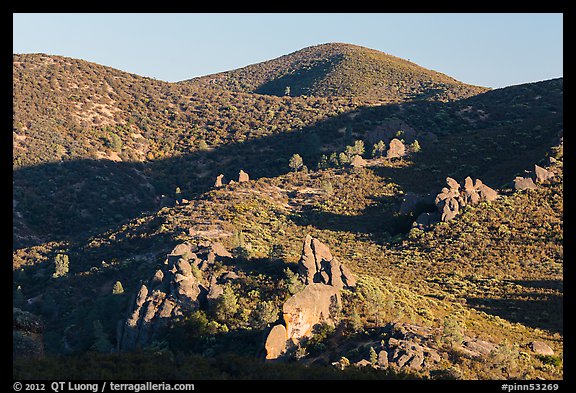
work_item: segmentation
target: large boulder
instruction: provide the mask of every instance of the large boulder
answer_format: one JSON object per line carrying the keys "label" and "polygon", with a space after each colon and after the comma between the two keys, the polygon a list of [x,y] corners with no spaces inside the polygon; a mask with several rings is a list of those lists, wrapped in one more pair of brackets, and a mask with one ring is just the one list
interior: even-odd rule
{"label": "large boulder", "polygon": [[389,144],[389,148],[386,155],[387,158],[395,158],[402,157],[406,154],[406,150],[405,146],[403,142],[396,138],[395,138],[391,140]]}
{"label": "large boulder", "polygon": [[351,166],[355,168],[361,168],[365,166],[366,166],[366,161],[359,155],[354,155],[351,161]]}
{"label": "large boulder", "polygon": [[302,338],[312,336],[314,327],[323,322],[334,325],[334,314],[341,306],[341,302],[339,290],[333,286],[317,283],[313,283],[308,285],[301,291],[295,294],[284,303],[282,311],[286,329],[286,337],[296,343]]}
{"label": "large boulder", "polygon": [[554,351],[545,343],[541,341],[533,341],[529,343],[529,348],[535,353],[539,355],[545,355],[550,356],[554,355]]}
{"label": "large boulder", "polygon": [[517,192],[518,191],[529,189],[536,189],[537,187],[536,185],[530,177],[516,177],[514,180],[514,188]]}
{"label": "large boulder", "polygon": [[223,185],[223,180],[224,176],[225,175],[221,174],[219,175],[218,175],[215,182],[214,187],[222,187]]}
{"label": "large boulder", "polygon": [[540,183],[544,182],[553,177],[554,177],[554,173],[537,165],[535,165],[534,173],[535,173],[536,178],[536,182]]}
{"label": "large boulder", "polygon": [[278,324],[272,328],[268,335],[265,343],[266,359],[269,360],[277,359],[283,355],[286,349],[288,338],[286,329],[284,325]]}
{"label": "large boulder", "polygon": [[238,182],[248,182],[249,180],[249,175],[245,172],[242,170],[240,170],[239,175]]}

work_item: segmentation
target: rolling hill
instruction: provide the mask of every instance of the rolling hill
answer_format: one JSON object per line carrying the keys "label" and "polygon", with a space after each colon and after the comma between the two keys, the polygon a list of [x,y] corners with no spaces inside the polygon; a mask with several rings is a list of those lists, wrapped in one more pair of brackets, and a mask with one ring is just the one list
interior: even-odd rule
{"label": "rolling hill", "polygon": [[[13,210],[14,376],[20,378],[176,378],[478,379],[561,379],[563,375],[563,78],[492,90],[468,85],[382,52],[347,44],[326,44],[308,48],[263,63],[177,83],[157,81],[81,60],[42,54],[14,55]],[[316,240],[358,279],[356,286],[341,290],[341,310],[333,312],[334,326],[321,324],[278,363],[264,362],[264,344],[273,326],[290,322],[282,313],[284,304],[303,289],[301,267],[307,236]],[[409,195],[437,197],[449,178],[462,182],[469,175],[497,191],[497,199],[463,206],[454,219],[422,227],[412,225],[421,213],[432,213],[438,206],[418,204],[402,213]],[[153,305],[163,304],[164,325],[135,352],[122,347],[125,326],[158,326]],[[547,169],[550,179],[536,181],[534,189],[514,190],[516,177],[534,176],[535,164]],[[406,149],[400,156],[388,157],[395,139]],[[145,299],[151,299],[146,313],[136,314]],[[180,301],[197,287],[192,304]],[[247,181],[238,176],[241,169],[250,175]]]}
{"label": "rolling hill", "polygon": [[247,92],[279,96],[299,96],[346,97],[380,103],[395,102],[419,99],[446,101],[468,97],[489,90],[483,87],[468,85],[441,73],[429,70],[409,61],[375,50],[351,44],[329,43],[309,47],[271,60],[230,71],[205,76],[182,82],[182,84],[220,87],[230,91]]}

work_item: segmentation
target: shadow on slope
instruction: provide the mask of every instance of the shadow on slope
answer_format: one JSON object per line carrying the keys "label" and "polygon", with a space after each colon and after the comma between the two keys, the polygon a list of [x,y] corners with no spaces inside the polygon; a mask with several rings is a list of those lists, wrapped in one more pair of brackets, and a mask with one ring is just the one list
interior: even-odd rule
{"label": "shadow on slope", "polygon": [[[239,170],[244,169],[252,178],[273,177],[287,172],[290,157],[297,152],[302,156],[306,165],[314,169],[322,154],[341,151],[356,139],[365,139],[368,133],[390,117],[402,119],[420,131],[432,132],[438,136],[438,142],[422,143],[422,151],[412,158],[413,164],[402,168],[374,167],[377,174],[399,185],[404,191],[425,192],[437,190],[448,176],[461,180],[466,176],[478,177],[493,188],[511,182],[514,176],[544,157],[562,125],[562,79],[492,91],[467,99],[450,103],[418,102],[362,108],[352,114],[346,113],[320,121],[311,126],[244,142],[218,146],[210,150],[192,152],[188,155],[147,162],[120,162],[86,159],[50,163],[14,170],[13,197],[18,203],[18,210],[32,230],[50,240],[69,240],[96,233],[147,211],[159,209],[161,195],[174,197],[176,188],[181,188],[184,199],[198,197],[213,186],[216,176],[222,173],[228,179],[237,179]],[[14,248],[27,246],[14,238]],[[364,218],[350,219],[353,226],[357,225]]]}
{"label": "shadow on slope", "polygon": [[[563,285],[562,280],[540,280],[532,281],[528,280],[518,281],[526,289],[523,292],[511,294],[505,297],[497,299],[487,298],[467,298],[467,304],[476,309],[502,318],[514,323],[518,323],[535,328],[544,329],[556,333],[563,334],[563,293],[561,289]],[[546,289],[549,288],[556,288],[553,291],[547,290],[542,291],[537,289]]]}

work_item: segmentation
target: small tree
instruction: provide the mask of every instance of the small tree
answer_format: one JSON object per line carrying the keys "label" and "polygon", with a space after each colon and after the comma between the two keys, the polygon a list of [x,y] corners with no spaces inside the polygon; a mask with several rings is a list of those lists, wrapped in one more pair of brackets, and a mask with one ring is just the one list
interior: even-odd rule
{"label": "small tree", "polygon": [[386,149],[386,145],[385,145],[384,141],[380,140],[380,141],[373,145],[372,156],[375,157],[382,157]]}
{"label": "small tree", "polygon": [[349,158],[355,156],[353,155],[358,155],[362,156],[364,154],[365,150],[364,142],[361,140],[355,140],[354,145],[348,146],[346,146],[345,151],[346,154]]}
{"label": "small tree", "polygon": [[111,149],[116,152],[120,152],[123,144],[121,139],[118,135],[114,133],[110,133],[108,142]]}
{"label": "small tree", "polygon": [[208,145],[204,140],[200,140],[198,144],[198,149],[203,151],[208,149]]}
{"label": "small tree", "polygon": [[444,323],[442,337],[442,341],[447,344],[452,348],[459,347],[462,343],[464,336],[462,327],[459,322],[457,318],[451,315],[449,315],[444,318]]}
{"label": "small tree", "polygon": [[376,366],[378,362],[378,356],[374,348],[371,345],[369,352],[369,359],[370,363],[374,366]]}
{"label": "small tree", "polygon": [[346,165],[346,164],[350,163],[350,158],[345,152],[341,152],[338,156],[338,158],[340,166]]}
{"label": "small tree", "polygon": [[252,326],[257,329],[261,329],[265,328],[269,324],[275,322],[278,318],[279,310],[277,306],[274,302],[270,301],[263,301],[258,303],[256,307],[252,312],[250,317]]}
{"label": "small tree", "polygon": [[418,141],[419,140],[415,140],[410,146],[412,152],[416,153],[420,151],[421,149],[421,147]]}
{"label": "small tree", "polygon": [[237,296],[231,286],[227,285],[224,289],[223,292],[217,300],[215,311],[215,315],[218,320],[222,322],[226,321],[233,317],[238,310],[239,306]]}
{"label": "small tree", "polygon": [[54,278],[65,276],[68,273],[69,269],[69,260],[68,255],[64,254],[57,254],[55,258],[55,272],[53,275]]}
{"label": "small tree", "polygon": [[295,172],[301,170],[304,164],[303,161],[302,157],[298,154],[294,154],[290,159],[289,163],[289,167]]}
{"label": "small tree", "polygon": [[286,96],[290,96],[291,90],[290,86],[286,86],[285,88],[284,95]]}
{"label": "small tree", "polygon": [[299,275],[295,273],[290,269],[289,268],[285,268],[284,272],[286,276],[286,285],[288,292],[292,295],[303,290],[305,286],[304,284],[300,279]]}
{"label": "small tree", "polygon": [[112,293],[115,295],[122,294],[124,293],[124,289],[121,282],[117,280],[113,287]]}
{"label": "small tree", "polygon": [[107,334],[105,333],[104,328],[100,320],[96,320],[93,322],[94,334],[94,342],[90,349],[98,352],[107,353],[111,352],[113,349],[113,345],[108,338]]}

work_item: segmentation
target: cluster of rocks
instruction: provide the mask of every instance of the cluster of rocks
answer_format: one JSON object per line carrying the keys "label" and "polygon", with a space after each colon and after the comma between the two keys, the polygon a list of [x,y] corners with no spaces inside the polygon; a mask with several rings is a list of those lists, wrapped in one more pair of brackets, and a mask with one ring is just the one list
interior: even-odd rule
{"label": "cluster of rocks", "polygon": [[[238,178],[238,183],[247,182],[250,180],[248,173],[247,173],[242,170],[240,170]],[[225,181],[224,176],[225,175],[222,174],[218,175],[215,182],[214,187],[221,187],[226,184]],[[233,180],[229,180],[231,181],[227,184],[233,184],[236,182]]]}
{"label": "cluster of rocks", "polygon": [[[475,205],[483,201],[491,202],[495,200],[499,197],[498,192],[486,185],[479,179],[473,181],[471,177],[466,177],[462,185],[452,178],[448,177],[446,179],[447,187],[442,188],[441,192],[434,199],[435,212],[426,212],[419,215],[413,226],[423,228],[437,222],[443,222],[453,220],[460,212],[461,208],[467,205]],[[407,195],[399,209],[406,213],[414,210],[418,203],[430,204],[431,200],[430,194],[424,195]]]}
{"label": "cluster of rocks", "polygon": [[[127,317],[119,333],[118,341],[120,350],[131,350],[144,347],[163,332],[173,321],[189,312],[205,306],[212,299],[216,299],[223,291],[220,278],[223,274],[218,277],[212,276],[208,281],[201,274],[193,272],[205,272],[213,262],[233,257],[221,244],[217,243],[204,243],[194,246],[188,243],[183,243],[176,246],[167,256],[162,267],[156,271],[152,278],[147,283],[142,284],[132,303]],[[231,279],[228,274],[225,278]]]}
{"label": "cluster of rocks", "polygon": [[335,315],[341,307],[340,289],[351,288],[356,285],[356,279],[346,266],[339,262],[337,258],[332,255],[328,247],[318,240],[307,235],[304,241],[301,257],[299,261],[299,276],[306,285],[303,290],[295,294],[285,302],[282,308],[282,318],[284,323],[275,325],[270,331],[265,342],[266,359],[271,360],[280,358],[290,349],[295,347],[303,338],[312,336],[316,325],[323,323],[335,326]]}
{"label": "cluster of rocks", "polygon": [[43,335],[45,328],[44,322],[37,316],[29,312],[24,311],[19,308],[13,307],[13,358],[37,359],[44,357],[44,352]]}
{"label": "cluster of rocks", "polygon": [[[534,164],[534,172],[528,172],[528,176],[523,177],[519,176],[514,179],[514,188],[516,191],[528,189],[536,189],[537,187],[536,183],[543,183],[554,177],[554,173],[544,168]],[[551,163],[555,163],[552,160]],[[550,159],[555,161],[553,158]]]}
{"label": "cluster of rocks", "polygon": [[[435,328],[406,323],[394,323],[389,326],[390,332],[390,337],[381,343],[375,342],[370,344],[374,349],[378,348],[377,353],[377,363],[373,364],[365,357],[353,363],[356,367],[370,366],[383,369],[390,368],[397,370],[406,369],[413,371],[434,369],[447,355],[443,350],[439,349],[436,341],[441,333],[440,328]],[[471,358],[480,358],[488,356],[491,352],[497,348],[496,344],[465,335],[459,348],[460,352]]]}

